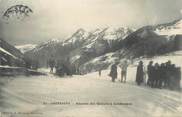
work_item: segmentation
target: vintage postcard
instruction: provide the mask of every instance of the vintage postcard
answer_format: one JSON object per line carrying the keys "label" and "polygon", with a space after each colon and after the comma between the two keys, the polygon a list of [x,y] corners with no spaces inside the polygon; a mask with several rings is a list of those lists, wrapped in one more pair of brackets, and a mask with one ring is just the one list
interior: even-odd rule
{"label": "vintage postcard", "polygon": [[181,79],[182,63],[182,0],[0,0],[0,117],[182,117],[182,83]]}

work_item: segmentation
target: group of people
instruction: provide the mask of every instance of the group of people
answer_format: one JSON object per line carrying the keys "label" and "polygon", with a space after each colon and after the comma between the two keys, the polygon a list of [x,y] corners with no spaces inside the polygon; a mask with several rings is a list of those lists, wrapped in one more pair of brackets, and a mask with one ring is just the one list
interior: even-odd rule
{"label": "group of people", "polygon": [[[127,61],[124,61],[122,65],[121,63],[119,66],[121,69],[121,82],[122,82],[126,83],[127,71],[128,65]],[[118,63],[117,62],[111,66],[111,70],[109,75],[112,79],[112,82],[116,82],[114,81],[116,80],[118,75],[117,72],[117,65]]]}
{"label": "group of people", "polygon": [[[169,61],[165,63],[160,63],[162,64],[156,63],[154,65],[153,61],[150,61],[148,65],[146,67],[144,66],[142,61],[141,60],[137,66],[136,77],[136,81],[137,85],[139,85],[144,84],[149,86],[152,88],[167,88],[173,90],[178,90],[180,89],[181,73],[181,69],[180,67],[176,67],[175,64],[172,64],[171,61]],[[121,82],[126,82],[127,72],[128,65],[127,61],[125,61],[120,65],[119,65],[121,69]],[[112,79],[112,82],[116,82],[114,81],[116,80],[118,75],[117,71],[117,67],[118,63],[116,63],[111,66],[111,70],[109,75]]]}
{"label": "group of people", "polygon": [[67,68],[69,67],[64,64],[60,64],[56,66],[56,75],[61,76],[62,77],[66,75],[67,76],[72,76],[72,72],[71,69]]}
{"label": "group of people", "polygon": [[[147,67],[147,69],[146,71],[144,66],[143,68],[143,63],[144,62],[140,61],[138,66],[137,68],[137,72],[136,81],[139,86],[142,82],[146,82],[146,85],[150,86],[152,88],[167,88],[173,90],[178,90],[180,89],[181,73],[181,69],[180,67],[176,67],[175,64],[172,64],[171,61],[169,61],[165,63],[160,63],[162,64],[156,63],[154,65],[153,61],[150,61]],[[148,78],[146,81],[146,74],[147,74]]]}
{"label": "group of people", "polygon": [[72,70],[67,64],[59,61],[55,61],[54,59],[49,59],[48,62],[48,67],[50,67],[50,73],[53,73],[51,74],[55,73],[57,75],[62,77],[66,75],[69,76],[71,76],[73,71]]}

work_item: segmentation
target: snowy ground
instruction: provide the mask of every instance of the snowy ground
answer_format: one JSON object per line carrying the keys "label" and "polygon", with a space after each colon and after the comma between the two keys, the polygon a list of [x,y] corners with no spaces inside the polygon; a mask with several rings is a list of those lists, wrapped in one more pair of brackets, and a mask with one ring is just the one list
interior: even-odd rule
{"label": "snowy ground", "polygon": [[[28,77],[18,77],[11,80],[7,80],[5,85],[1,88],[1,102],[0,112],[5,112],[1,114],[5,117],[68,117],[129,117],[180,117],[182,113],[182,93],[163,89],[152,89],[148,87],[144,86],[139,87],[134,84],[136,68],[131,66],[129,69],[127,84],[123,84],[119,82],[120,75],[118,79],[115,83],[111,82],[108,76],[109,71],[107,70],[102,72],[102,76],[100,78],[97,73],[93,73],[83,76],[76,76],[64,78],[60,78],[49,74],[48,76]],[[92,102],[93,103],[102,103],[101,105],[95,104],[87,104]],[[77,103],[82,103],[82,105],[76,104]]]}

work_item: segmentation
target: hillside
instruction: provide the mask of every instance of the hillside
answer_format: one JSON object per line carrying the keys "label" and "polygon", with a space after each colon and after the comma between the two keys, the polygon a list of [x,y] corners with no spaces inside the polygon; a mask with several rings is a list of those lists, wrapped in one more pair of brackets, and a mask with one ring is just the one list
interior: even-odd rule
{"label": "hillside", "polygon": [[24,55],[17,49],[13,46],[8,43],[2,39],[0,39],[0,65],[17,66],[24,66],[25,64],[24,60],[22,59],[24,59]]}
{"label": "hillside", "polygon": [[[97,71],[101,69],[107,69],[113,64],[117,61],[119,61],[121,63],[125,60],[127,60],[124,58],[120,58],[122,52],[121,51],[118,51],[114,52],[108,53],[102,56],[98,57],[95,58],[87,62],[80,67],[80,71],[84,74]],[[147,65],[151,60],[155,62],[153,63],[157,62],[160,63],[164,63],[170,60],[173,64],[177,64],[175,65],[182,68],[182,62],[181,64],[182,55],[182,51],[175,51],[177,52],[173,52],[162,55],[150,57],[149,58],[147,57],[143,57],[132,59],[127,59],[129,63],[132,66],[137,66],[139,61],[141,60],[143,61],[145,66],[147,66]]]}
{"label": "hillside", "polygon": [[166,35],[170,36],[175,35],[181,35],[182,33],[182,29],[181,31],[182,27],[182,19],[177,19],[179,20],[176,20],[172,22],[158,25],[154,27],[156,33],[160,35]]}

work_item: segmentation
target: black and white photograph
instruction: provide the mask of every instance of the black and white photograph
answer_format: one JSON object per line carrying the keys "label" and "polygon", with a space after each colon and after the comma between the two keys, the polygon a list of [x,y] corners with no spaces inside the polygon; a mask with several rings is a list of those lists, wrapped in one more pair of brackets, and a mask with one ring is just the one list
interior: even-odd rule
{"label": "black and white photograph", "polygon": [[0,117],[182,117],[182,83],[181,79],[182,65],[182,0],[0,0]]}

